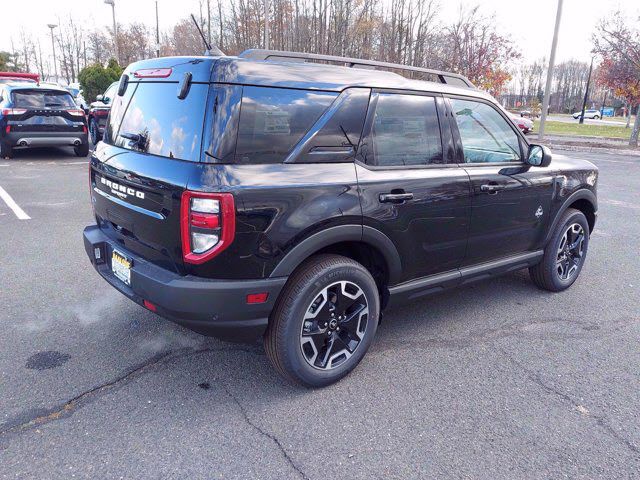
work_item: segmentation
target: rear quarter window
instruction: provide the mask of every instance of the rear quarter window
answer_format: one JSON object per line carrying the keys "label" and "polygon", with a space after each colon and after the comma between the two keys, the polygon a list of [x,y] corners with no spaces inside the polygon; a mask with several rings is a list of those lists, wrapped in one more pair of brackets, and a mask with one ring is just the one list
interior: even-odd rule
{"label": "rear quarter window", "polygon": [[235,159],[237,163],[278,163],[283,161],[291,150],[331,104],[338,95],[333,92],[328,92],[262,87],[244,86],[238,131]]}

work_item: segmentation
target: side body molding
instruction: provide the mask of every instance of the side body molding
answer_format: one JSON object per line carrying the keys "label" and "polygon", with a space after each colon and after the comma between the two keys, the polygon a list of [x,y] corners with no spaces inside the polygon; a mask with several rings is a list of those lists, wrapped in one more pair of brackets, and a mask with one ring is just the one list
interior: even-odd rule
{"label": "side body molding", "polygon": [[372,227],[359,225],[341,225],[328,228],[312,235],[297,245],[290,251],[286,255],[271,273],[269,277],[281,277],[290,275],[304,260],[316,252],[326,247],[340,243],[350,241],[366,243],[380,251],[386,261],[389,271],[389,284],[394,285],[400,277],[402,267],[399,254],[394,244],[386,235]]}

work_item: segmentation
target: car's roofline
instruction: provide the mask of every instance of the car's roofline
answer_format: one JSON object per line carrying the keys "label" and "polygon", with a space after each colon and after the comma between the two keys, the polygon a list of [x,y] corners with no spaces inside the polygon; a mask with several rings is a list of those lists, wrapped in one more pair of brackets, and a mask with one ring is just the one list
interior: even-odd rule
{"label": "car's roofline", "polygon": [[306,62],[294,62],[278,60],[259,60],[229,56],[220,57],[208,56],[178,56],[155,58],[132,63],[125,70],[131,81],[158,81],[158,78],[140,79],[135,77],[134,72],[145,69],[172,68],[172,74],[163,81],[180,82],[185,71],[192,73],[194,82],[203,82],[328,91],[340,92],[348,88],[357,87],[457,95],[486,99],[495,102],[491,95],[475,88],[460,87],[430,81],[410,79],[391,71],[348,67],[344,66]]}

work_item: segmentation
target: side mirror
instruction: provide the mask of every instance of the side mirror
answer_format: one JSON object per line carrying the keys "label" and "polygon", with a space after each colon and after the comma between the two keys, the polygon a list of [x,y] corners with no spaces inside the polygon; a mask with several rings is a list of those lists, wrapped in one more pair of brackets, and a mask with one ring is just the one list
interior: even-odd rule
{"label": "side mirror", "polygon": [[547,167],[550,165],[552,158],[551,152],[549,148],[541,145],[530,144],[526,163],[532,166]]}
{"label": "side mirror", "polygon": [[103,102],[104,96],[101,94],[100,94],[96,96],[96,101],[98,101]]}

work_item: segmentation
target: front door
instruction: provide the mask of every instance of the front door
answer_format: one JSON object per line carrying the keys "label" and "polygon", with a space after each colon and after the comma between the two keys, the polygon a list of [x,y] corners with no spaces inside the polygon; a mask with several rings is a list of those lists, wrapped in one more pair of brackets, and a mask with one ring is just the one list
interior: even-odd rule
{"label": "front door", "polygon": [[356,165],[364,225],[373,227],[385,233],[394,243],[400,255],[403,270],[401,282],[441,272],[458,269],[464,257],[470,214],[469,176],[462,166],[449,163],[448,143],[450,130],[446,129],[444,154],[437,104],[443,104],[442,99],[425,94],[411,94],[379,91],[372,94],[367,121],[359,150]]}
{"label": "front door", "polygon": [[526,144],[520,137],[515,125],[491,104],[477,99],[449,98],[452,111],[454,137],[458,137],[462,152],[461,165],[469,175],[472,189],[472,209],[467,250],[463,267],[531,250],[542,241],[548,219],[554,183],[552,170],[548,167],[535,167],[525,164]]}

